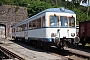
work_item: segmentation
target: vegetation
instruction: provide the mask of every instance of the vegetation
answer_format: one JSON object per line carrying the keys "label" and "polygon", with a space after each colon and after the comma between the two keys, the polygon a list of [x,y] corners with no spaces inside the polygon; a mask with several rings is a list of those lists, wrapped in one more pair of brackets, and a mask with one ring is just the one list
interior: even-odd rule
{"label": "vegetation", "polygon": [[27,7],[28,11],[28,17],[29,17],[39,12],[48,8],[59,7],[65,7],[65,8],[73,10],[76,14],[77,16],[77,24],[81,21],[90,20],[90,14],[87,15],[87,12],[90,13],[90,9],[89,11],[87,11],[87,7],[81,6],[80,5],[80,1],[82,0],[72,0],[72,2],[67,1],[63,0],[0,0],[0,5],[11,5],[22,6]]}

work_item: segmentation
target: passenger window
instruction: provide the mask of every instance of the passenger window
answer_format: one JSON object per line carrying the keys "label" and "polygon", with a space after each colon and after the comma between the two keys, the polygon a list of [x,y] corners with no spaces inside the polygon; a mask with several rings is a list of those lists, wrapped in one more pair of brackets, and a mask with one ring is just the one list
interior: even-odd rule
{"label": "passenger window", "polygon": [[22,30],[25,30],[26,24],[23,24],[22,26]]}
{"label": "passenger window", "polygon": [[15,28],[12,28],[12,33],[16,32],[15,31]]}
{"label": "passenger window", "polygon": [[36,28],[36,20],[32,21],[32,27],[33,29]]}
{"label": "passenger window", "polygon": [[29,22],[29,29],[32,29],[32,22],[33,21]]}
{"label": "passenger window", "polygon": [[41,19],[40,17],[37,21],[37,28],[40,28],[41,26]]}
{"label": "passenger window", "polygon": [[42,19],[42,27],[45,27],[45,16],[43,16]]}

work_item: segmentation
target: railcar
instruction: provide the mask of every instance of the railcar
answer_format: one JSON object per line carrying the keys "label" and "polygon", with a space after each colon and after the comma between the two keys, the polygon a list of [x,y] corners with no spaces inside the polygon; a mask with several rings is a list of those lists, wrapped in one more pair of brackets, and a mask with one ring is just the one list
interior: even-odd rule
{"label": "railcar", "polygon": [[87,44],[85,43],[90,43],[90,21],[85,21],[83,22],[79,22],[79,31],[80,43],[84,46]]}
{"label": "railcar", "polygon": [[59,48],[63,48],[64,44],[65,41],[69,41],[71,43],[78,43],[79,41],[79,39],[76,35],[76,15],[73,11],[63,8],[50,8],[48,9],[47,9],[27,19],[21,22],[16,24],[17,25],[12,26],[12,38],[16,39],[17,40],[22,40],[26,42],[31,42],[36,45],[42,46],[46,46],[46,48],[50,47],[51,46],[55,46]]}

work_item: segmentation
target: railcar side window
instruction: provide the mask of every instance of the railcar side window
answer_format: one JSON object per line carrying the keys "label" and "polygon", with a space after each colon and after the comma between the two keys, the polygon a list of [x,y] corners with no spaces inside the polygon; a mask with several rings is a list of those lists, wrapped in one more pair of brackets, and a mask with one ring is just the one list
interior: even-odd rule
{"label": "railcar side window", "polygon": [[26,24],[23,24],[22,26],[22,30],[25,30]]}
{"label": "railcar side window", "polygon": [[21,24],[21,32],[22,30],[23,24],[22,26]]}
{"label": "railcar side window", "polygon": [[12,33],[16,32],[15,31],[15,28],[12,28]]}
{"label": "railcar side window", "polygon": [[54,27],[52,26],[58,26],[58,16],[54,17],[56,16],[50,16],[50,26]]}
{"label": "railcar side window", "polygon": [[60,21],[61,27],[68,27],[68,18],[65,16],[60,16]]}
{"label": "railcar side window", "polygon": [[29,22],[29,29],[32,29],[32,22],[33,21]]}
{"label": "railcar side window", "polygon": [[45,27],[45,17],[46,16],[42,17],[42,27]]}
{"label": "railcar side window", "polygon": [[37,28],[40,28],[41,26],[41,18],[37,19]]}
{"label": "railcar side window", "polygon": [[18,31],[21,31],[21,26],[19,26],[18,29]]}
{"label": "railcar side window", "polygon": [[32,27],[33,29],[36,28],[36,20],[32,21]]}

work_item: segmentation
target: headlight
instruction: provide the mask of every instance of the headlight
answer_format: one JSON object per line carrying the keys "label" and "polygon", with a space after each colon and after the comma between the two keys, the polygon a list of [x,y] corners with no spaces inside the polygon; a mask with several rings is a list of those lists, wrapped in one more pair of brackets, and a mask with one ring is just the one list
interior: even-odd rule
{"label": "headlight", "polygon": [[75,33],[71,33],[71,36],[74,37],[75,35]]}
{"label": "headlight", "polygon": [[55,33],[51,33],[51,37],[55,37],[57,35]]}
{"label": "headlight", "polygon": [[80,42],[80,38],[79,37],[75,37],[74,40],[75,43],[79,43]]}

